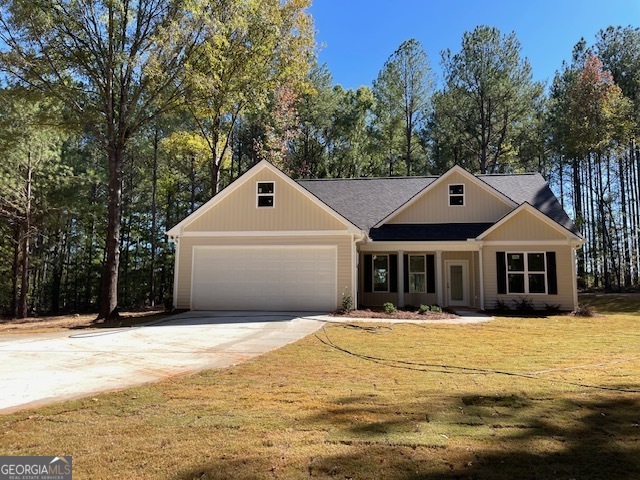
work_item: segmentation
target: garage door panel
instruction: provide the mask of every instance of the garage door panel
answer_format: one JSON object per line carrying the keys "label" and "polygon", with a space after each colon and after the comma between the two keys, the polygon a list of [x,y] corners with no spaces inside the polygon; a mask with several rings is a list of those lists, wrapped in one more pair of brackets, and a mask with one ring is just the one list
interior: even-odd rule
{"label": "garage door panel", "polygon": [[336,262],[337,252],[335,247],[319,246],[312,247],[194,247],[192,290],[192,309],[197,310],[332,310],[336,307],[337,286]]}

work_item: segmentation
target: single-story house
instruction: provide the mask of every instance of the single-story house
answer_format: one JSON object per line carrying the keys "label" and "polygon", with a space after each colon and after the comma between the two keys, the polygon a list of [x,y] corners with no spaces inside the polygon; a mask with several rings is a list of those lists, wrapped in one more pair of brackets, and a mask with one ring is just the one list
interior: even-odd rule
{"label": "single-story house", "polygon": [[263,160],[166,233],[176,244],[174,294],[175,307],[196,310],[281,310],[332,311],[341,305],[343,297],[350,295],[355,305],[378,306],[390,301],[397,306],[416,305],[464,306],[483,310],[493,308],[498,300],[506,302],[529,300],[539,309],[551,304],[570,311],[577,306],[576,251],[585,241],[540,174],[473,175],[457,165],[440,176],[309,180],[295,181],[268,162]]}

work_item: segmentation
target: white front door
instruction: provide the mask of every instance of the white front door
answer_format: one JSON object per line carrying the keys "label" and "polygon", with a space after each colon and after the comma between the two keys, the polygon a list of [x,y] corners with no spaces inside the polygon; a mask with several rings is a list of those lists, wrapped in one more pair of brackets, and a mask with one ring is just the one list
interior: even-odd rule
{"label": "white front door", "polygon": [[449,306],[468,306],[468,277],[467,273],[468,269],[468,261],[446,261],[446,273],[447,301]]}

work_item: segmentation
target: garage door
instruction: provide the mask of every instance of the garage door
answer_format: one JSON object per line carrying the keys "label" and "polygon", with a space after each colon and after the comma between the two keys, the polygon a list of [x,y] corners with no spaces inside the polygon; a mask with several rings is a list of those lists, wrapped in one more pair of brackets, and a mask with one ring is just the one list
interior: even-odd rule
{"label": "garage door", "polygon": [[191,306],[193,310],[233,310],[330,311],[336,308],[337,288],[337,258],[336,247],[328,246],[315,246],[313,247],[194,247]]}

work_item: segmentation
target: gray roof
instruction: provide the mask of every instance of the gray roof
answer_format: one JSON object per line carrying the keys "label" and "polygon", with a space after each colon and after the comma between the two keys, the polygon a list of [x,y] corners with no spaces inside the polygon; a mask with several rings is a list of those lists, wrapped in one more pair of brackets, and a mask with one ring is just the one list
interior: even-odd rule
{"label": "gray roof", "polygon": [[[369,233],[375,225],[402,206],[436,180],[436,175],[426,177],[399,177],[377,178],[299,180],[298,183],[330,207],[357,226]],[[519,205],[527,202],[558,223],[574,233],[578,233],[577,228],[567,215],[541,175],[536,173],[527,174],[477,175],[478,178]]]}

